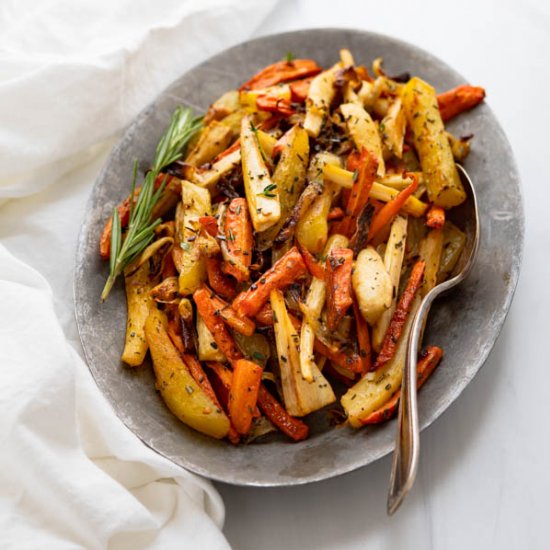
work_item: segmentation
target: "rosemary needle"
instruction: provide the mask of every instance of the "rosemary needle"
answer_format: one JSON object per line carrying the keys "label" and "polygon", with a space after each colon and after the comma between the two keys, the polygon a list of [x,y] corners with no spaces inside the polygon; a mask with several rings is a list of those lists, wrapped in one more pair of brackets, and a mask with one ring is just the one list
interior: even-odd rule
{"label": "rosemary needle", "polygon": [[155,190],[155,182],[162,169],[179,159],[185,146],[202,124],[202,117],[193,117],[192,110],[180,106],[174,112],[169,126],[157,145],[155,156],[151,170],[147,173],[140,191],[135,199],[135,186],[137,174],[137,163],[134,163],[132,186],[130,199],[128,230],[123,240],[120,217],[117,209],[113,208],[110,256],[110,273],[101,295],[102,303],[107,298],[116,279],[124,270],[148,245],[154,239],[154,231],[161,219],[151,220],[152,212],[162,193],[166,182],[166,176],[160,186]]}

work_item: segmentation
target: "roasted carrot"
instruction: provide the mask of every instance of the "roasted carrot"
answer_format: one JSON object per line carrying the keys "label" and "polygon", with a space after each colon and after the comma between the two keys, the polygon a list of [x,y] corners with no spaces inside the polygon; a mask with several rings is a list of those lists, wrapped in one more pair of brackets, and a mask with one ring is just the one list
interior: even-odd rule
{"label": "roasted carrot", "polygon": [[221,406],[210,382],[196,356],[192,354],[186,353],[182,357],[186,366],[197,383],[214,403],[221,409]]}
{"label": "roasted carrot", "polygon": [[412,178],[412,182],[390,201],[385,204],[373,217],[371,221],[367,240],[370,241],[385,227],[390,224],[393,219],[399,212],[407,200],[418,187],[418,179],[415,174],[411,173],[406,174]]}
{"label": "roasted carrot", "polygon": [[180,355],[184,354],[185,350],[185,346],[182,337],[181,320],[177,308],[175,307],[168,306],[166,310],[168,321],[166,328],[166,331],[170,339],[180,354]]}
{"label": "roasted carrot", "polygon": [[338,324],[349,308],[352,304],[352,293],[351,276],[353,264],[353,250],[345,248],[337,248],[330,251],[326,261],[325,278],[327,293],[327,325],[330,330],[335,330]]}
{"label": "roasted carrot", "polygon": [[221,260],[214,257],[205,258],[208,280],[209,286],[218,294],[224,298],[229,299],[233,299],[237,293],[234,281],[228,276],[223,273],[221,267]]}
{"label": "roasted carrot", "polygon": [[256,326],[254,322],[248,318],[243,316],[239,316],[232,307],[232,306],[217,296],[210,295],[211,302],[212,302],[216,309],[216,314],[220,316],[227,324],[229,326],[240,333],[246,336],[251,336],[255,331]]}
{"label": "roasted carrot", "polygon": [[258,395],[258,406],[263,413],[277,428],[295,441],[299,441],[307,438],[309,431],[309,427],[302,421],[289,415],[282,405],[281,405],[261,383]]}
{"label": "roasted carrot", "polygon": [[481,87],[466,85],[462,85],[448,91],[442,93],[437,96],[438,103],[441,116],[444,122],[449,120],[455,116],[478,105],[485,98],[485,90]]}
{"label": "roasted carrot", "polygon": [[312,276],[317,278],[321,280],[325,279],[326,270],[324,266],[318,262],[310,252],[305,247],[298,243],[298,247],[307,268],[309,272]]}
{"label": "roasted carrot", "polygon": [[428,211],[426,215],[426,225],[433,229],[440,229],[444,226],[445,222],[445,211],[441,206],[432,205]]}
{"label": "roasted carrot", "polygon": [[229,413],[232,423],[239,434],[246,435],[250,430],[258,396],[263,371],[262,367],[251,361],[244,359],[239,359],[234,363],[232,381],[229,396]]}
{"label": "roasted carrot", "polygon": [[368,201],[370,191],[376,176],[378,166],[378,162],[374,154],[364,148],[361,152],[359,158],[358,167],[354,172],[354,179],[345,210],[345,217],[339,222],[333,225],[334,231],[350,238],[355,232],[358,218]]}
{"label": "roasted carrot", "polygon": [[[430,346],[420,354],[420,358],[417,364],[417,389],[420,389],[427,379],[435,369],[439,362],[443,354],[443,350],[436,346]],[[395,416],[400,398],[400,390],[398,390],[392,396],[388,402],[365,418],[361,420],[363,425],[380,423],[388,420]]]}
{"label": "roasted carrot", "polygon": [[372,354],[370,337],[368,325],[359,309],[356,299],[353,299],[353,308],[356,326],[357,337],[357,341],[359,348],[358,353],[361,360],[362,368],[362,373],[366,373],[370,370],[372,363]]}
{"label": "roasted carrot", "polygon": [[[208,379],[218,400],[223,409],[229,417],[229,395],[232,378],[232,372],[226,366],[221,363],[215,362],[206,362],[206,364],[209,368],[210,375]],[[231,424],[228,437],[232,444],[238,444],[240,440],[240,436],[229,418]]]}
{"label": "roasted carrot", "polygon": [[394,356],[397,345],[413,303],[416,294],[421,285],[423,278],[425,266],[425,261],[417,261],[413,267],[410,277],[397,305],[384,338],[380,351],[375,362],[373,370],[377,370],[386,364]]}
{"label": "roasted carrot", "polygon": [[295,246],[283,256],[255,283],[251,285],[249,289],[239,294],[234,300],[232,305],[238,314],[253,317],[257,314],[269,298],[271,290],[284,288],[307,273],[307,269],[302,256]]}
{"label": "roasted carrot", "polygon": [[313,77],[302,79],[290,83],[291,98],[294,103],[304,103],[308,95],[310,86],[313,79]]}
{"label": "roasted carrot", "polygon": [[345,214],[343,209],[339,207],[333,207],[329,212],[327,219],[329,221],[336,221],[340,220],[344,217],[344,213]]}
{"label": "roasted carrot", "polygon": [[363,372],[363,365],[360,356],[356,353],[349,353],[342,351],[335,351],[316,338],[314,345],[314,351],[324,356],[337,365],[354,373],[359,373]]}
{"label": "roasted carrot", "polygon": [[287,99],[279,97],[267,95],[259,95],[256,100],[256,106],[258,110],[279,114],[284,117],[287,117],[295,113],[295,109],[292,107],[291,102]]}
{"label": "roasted carrot", "polygon": [[249,267],[251,263],[254,244],[253,230],[246,198],[239,197],[232,200],[229,205],[226,211],[224,223],[225,244],[224,261],[222,265],[222,271],[227,274],[234,276],[240,282],[247,282],[250,278]]}
{"label": "roasted carrot", "polygon": [[218,237],[218,224],[216,218],[213,216],[203,216],[199,218],[199,222],[202,226],[207,232],[207,233],[213,237]]}
{"label": "roasted carrot", "polygon": [[255,316],[254,318],[256,322],[263,326],[273,326],[273,311],[271,305],[268,300],[261,308]]}
{"label": "roasted carrot", "polygon": [[210,296],[210,293],[204,286],[194,292],[193,296],[198,312],[201,316],[207,328],[211,332],[215,342],[221,351],[231,363],[232,363],[243,356],[237,348],[233,339],[226,327],[224,322],[220,316],[216,314],[216,308]]}
{"label": "roasted carrot", "polygon": [[281,61],[265,67],[240,87],[240,91],[245,90],[260,89],[269,87],[279,83],[316,75],[322,70],[315,61],[308,59],[295,59],[291,61]]}

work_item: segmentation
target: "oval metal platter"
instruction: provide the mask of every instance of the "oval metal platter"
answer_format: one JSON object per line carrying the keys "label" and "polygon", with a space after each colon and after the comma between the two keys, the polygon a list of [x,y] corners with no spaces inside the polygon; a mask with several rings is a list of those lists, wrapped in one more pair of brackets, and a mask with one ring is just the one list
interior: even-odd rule
{"label": "oval metal platter", "polygon": [[[202,112],[222,93],[236,87],[264,66],[282,58],[291,50],[297,57],[314,58],[323,66],[330,66],[337,60],[339,49],[348,47],[358,63],[368,64],[381,55],[388,74],[397,74],[407,71],[428,81],[439,90],[445,90],[468,81],[431,54],[396,39],[364,31],[335,29],[316,29],[273,35],[250,41],[227,50],[193,69],[176,81],[137,117],[113,151],[97,180],[88,203],[78,244],[74,284],[77,323],[88,365],[98,385],[122,421],[148,446],[177,464],[206,477],[232,484],[256,486],[297,485],[330,478],[364,466],[393,451],[396,421],[356,431],[346,427],[334,427],[325,412],[315,413],[308,421],[311,427],[310,439],[294,444],[280,436],[261,443],[235,446],[206,437],[186,427],[171,414],[155,390],[153,373],[149,363],[132,370],[119,362],[125,334],[126,306],[122,283],[118,283],[105,304],[100,305],[99,296],[108,273],[108,265],[98,257],[98,241],[103,225],[116,204],[129,193],[133,159],[139,159],[145,166],[153,157],[155,147],[176,106],[183,104]],[[474,134],[473,148],[464,165],[474,181],[479,201],[482,235],[477,263],[469,279],[452,293],[437,301],[431,313],[424,342],[444,347],[445,358],[419,394],[421,428],[425,428],[441,415],[459,395],[483,364],[496,340],[510,305],[520,270],[524,231],[523,210],[518,174],[510,147],[500,126],[488,106],[483,104],[474,110],[458,117],[449,124],[449,130],[457,135]]]}

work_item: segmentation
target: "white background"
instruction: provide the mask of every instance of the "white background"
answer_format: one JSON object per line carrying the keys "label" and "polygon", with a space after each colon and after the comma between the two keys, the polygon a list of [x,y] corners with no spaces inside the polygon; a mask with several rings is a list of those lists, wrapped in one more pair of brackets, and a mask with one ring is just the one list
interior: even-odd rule
{"label": "white background", "polygon": [[550,369],[548,354],[550,291],[550,264],[548,257],[550,230],[550,179],[548,170],[550,117],[547,96],[550,84],[550,4],[541,0],[462,1],[453,3],[437,1],[286,1],[260,30],[264,34],[309,27],[340,26],[370,30],[398,37],[430,51],[460,72],[472,83],[486,87],[487,100],[510,139],[523,181],[526,221],[526,236],[523,265],[515,298],[503,331],[487,363],[457,401],[432,427],[422,433],[422,458],[415,488],[395,517],[386,518],[385,507],[390,461],[388,457],[350,475],[304,487],[284,489],[251,489],[217,485],[226,504],[226,535],[235,549],[383,549],[540,549],[549,547],[547,532],[547,496],[550,491],[548,408],[547,392]]}

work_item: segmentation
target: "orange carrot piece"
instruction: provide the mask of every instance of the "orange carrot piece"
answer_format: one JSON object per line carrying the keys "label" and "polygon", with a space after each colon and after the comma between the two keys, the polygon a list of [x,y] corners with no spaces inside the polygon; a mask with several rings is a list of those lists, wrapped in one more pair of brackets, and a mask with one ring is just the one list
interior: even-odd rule
{"label": "orange carrot piece", "polygon": [[231,363],[232,363],[243,356],[237,348],[233,339],[228,331],[222,318],[216,314],[216,308],[210,296],[210,292],[204,286],[194,292],[193,296],[197,309],[209,331],[211,332],[215,342],[221,351]]}
{"label": "orange carrot piece", "polygon": [[438,103],[441,116],[444,122],[449,120],[455,116],[478,105],[485,97],[485,91],[482,87],[478,87],[469,85],[462,85],[448,91],[442,93],[437,96]]}
{"label": "orange carrot piece", "polygon": [[411,177],[413,181],[394,198],[383,206],[373,217],[371,222],[367,239],[370,241],[387,225],[391,222],[393,218],[397,215],[407,200],[418,187],[418,178],[413,173],[406,173],[407,176]]}
{"label": "orange carrot piece", "polygon": [[[216,362],[205,362],[212,374],[209,378],[209,380],[217,398],[223,409],[229,417],[229,395],[232,378],[232,372],[224,364]],[[240,436],[230,420],[230,429],[228,435],[230,442],[234,444],[238,444],[240,440]]]}
{"label": "orange carrot piece", "polygon": [[166,311],[167,311],[168,322],[166,327],[166,331],[170,339],[180,354],[184,354],[185,350],[185,346],[183,341],[181,327],[181,320],[177,308],[168,307]]}
{"label": "orange carrot piece", "polygon": [[213,237],[217,237],[218,233],[218,224],[216,218],[213,216],[199,216],[199,222],[209,235]]}
{"label": "orange carrot piece", "polygon": [[[417,389],[420,389],[424,383],[437,366],[443,354],[443,350],[436,346],[430,346],[420,354],[420,358],[417,364]],[[392,395],[389,401],[378,409],[374,411],[367,417],[361,421],[363,425],[380,423],[388,420],[395,416],[400,398],[400,389]]]}
{"label": "orange carrot piece", "polygon": [[370,191],[375,180],[378,164],[376,157],[371,153],[367,149],[363,148],[360,155],[358,167],[354,172],[354,179],[345,210],[345,217],[333,226],[335,231],[350,238],[356,230],[357,219],[368,201]]}
{"label": "orange carrot piece", "polygon": [[222,408],[210,382],[203,369],[199,361],[195,355],[187,353],[182,356],[184,362],[195,381],[214,403],[221,411]]}
{"label": "orange carrot piece", "polygon": [[301,254],[303,258],[305,264],[310,274],[314,277],[318,279],[325,280],[326,271],[325,266],[319,263],[309,251],[309,250],[299,243],[298,242],[298,247]]}
{"label": "orange carrot piece", "polygon": [[313,77],[298,80],[290,83],[291,96],[292,102],[297,103],[303,103],[306,99],[308,95],[310,86],[313,79]]}
{"label": "orange carrot piece", "polygon": [[256,322],[262,326],[273,326],[273,311],[269,301],[263,305],[254,318]]}
{"label": "orange carrot piece", "polygon": [[279,83],[316,75],[322,70],[315,61],[308,59],[295,59],[291,61],[281,61],[265,67],[240,87],[240,91],[266,88]]}
{"label": "orange carrot piece", "polygon": [[287,117],[295,113],[295,110],[288,99],[274,96],[264,95],[259,95],[256,100],[256,106],[258,110],[279,114],[284,117]]}
{"label": "orange carrot piece", "polygon": [[349,308],[352,304],[351,276],[353,264],[353,250],[345,248],[332,249],[326,260],[325,278],[327,293],[327,325],[330,330],[335,330],[338,324]]}
{"label": "orange carrot piece", "polygon": [[441,206],[432,205],[428,211],[426,215],[426,225],[433,229],[440,229],[444,227],[445,221],[445,211]]}
{"label": "orange carrot piece", "polygon": [[416,294],[421,285],[423,278],[425,266],[425,261],[417,261],[413,267],[412,271],[406,286],[400,298],[384,338],[381,349],[375,362],[373,370],[377,370],[386,364],[394,356],[397,345],[413,303]]}
{"label": "orange carrot piece", "polygon": [[232,423],[239,434],[246,435],[250,430],[255,409],[258,397],[259,388],[261,383],[263,368],[251,361],[244,359],[239,359],[234,363],[232,381],[229,396],[229,413]]}
{"label": "orange carrot piece", "polygon": [[269,298],[271,290],[277,289],[281,289],[286,287],[307,273],[307,269],[302,256],[295,246],[283,256],[255,283],[251,285],[249,289],[239,294],[234,300],[232,305],[238,314],[253,317],[257,314]]}
{"label": "orange carrot piece", "polygon": [[209,286],[219,295],[227,299],[233,299],[237,293],[234,281],[229,277],[223,273],[221,267],[222,263],[220,259],[216,258],[205,257],[206,267]]}
{"label": "orange carrot piece", "polygon": [[253,230],[246,199],[241,197],[232,199],[226,211],[224,223],[225,244],[229,256],[229,260],[225,260],[222,265],[222,271],[227,274],[234,276],[240,282],[247,282],[250,278],[249,267],[251,263],[254,244]]}
{"label": "orange carrot piece", "polygon": [[342,208],[338,207],[333,207],[329,212],[327,219],[329,221],[336,221],[341,220],[344,216],[345,214]]}
{"label": "orange carrot piece", "polygon": [[314,347],[314,351],[322,355],[339,366],[354,373],[363,373],[363,365],[360,356],[356,353],[347,354],[342,351],[334,351],[319,340],[315,338]]}
{"label": "orange carrot piece", "polygon": [[229,326],[240,333],[246,336],[250,336],[255,332],[256,326],[253,321],[246,317],[237,315],[236,311],[226,302],[217,296],[210,295],[211,302],[212,302],[216,309],[216,314],[220,316],[227,324]]}
{"label": "orange carrot piece", "polygon": [[258,406],[263,413],[277,428],[295,441],[306,439],[309,433],[309,428],[305,423],[298,419],[289,415],[282,405],[271,394],[265,387],[264,384],[261,384],[258,395]]}
{"label": "orange carrot piece", "polygon": [[362,373],[367,373],[370,369],[372,365],[372,354],[370,336],[367,323],[360,311],[356,299],[353,299],[353,308],[356,324],[357,340],[359,348],[358,354],[361,360],[362,368]]}

